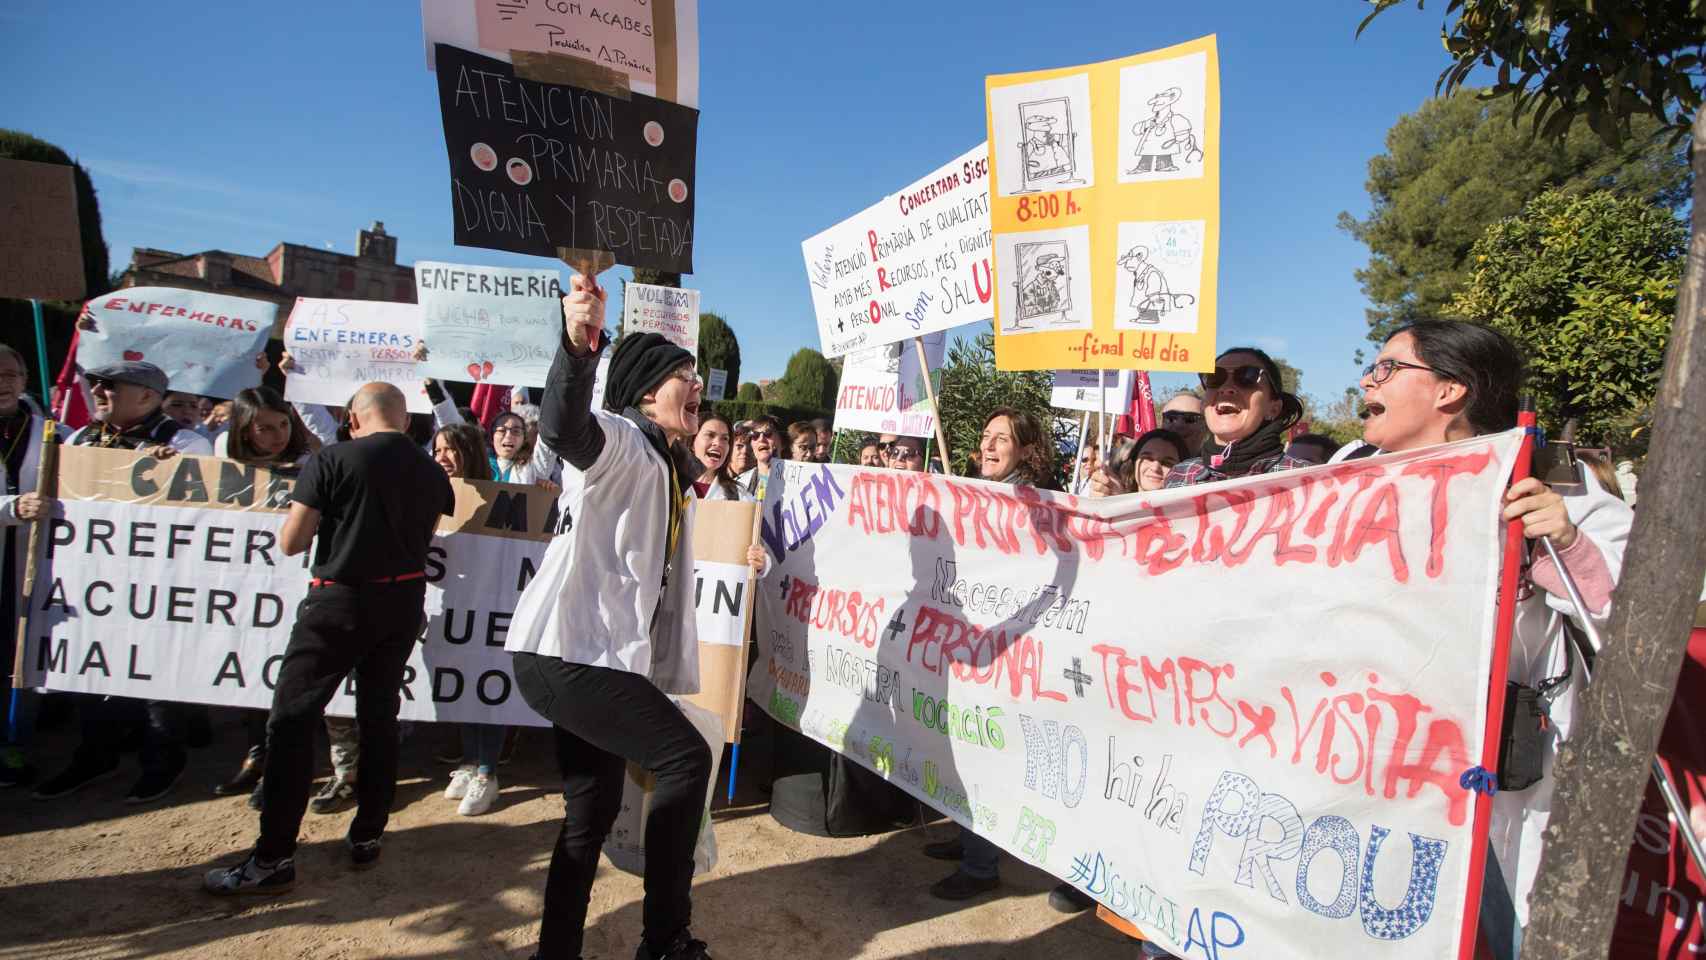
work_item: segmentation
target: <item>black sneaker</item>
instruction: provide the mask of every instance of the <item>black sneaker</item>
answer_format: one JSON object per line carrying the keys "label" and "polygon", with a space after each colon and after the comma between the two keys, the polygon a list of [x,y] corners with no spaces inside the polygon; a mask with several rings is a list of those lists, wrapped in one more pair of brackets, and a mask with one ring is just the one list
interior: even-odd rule
{"label": "black sneaker", "polygon": [[963,859],[964,852],[962,842],[956,837],[955,839],[930,843],[926,844],[923,848],[924,855],[933,859],[948,861],[959,861]]}
{"label": "black sneaker", "polygon": [[317,814],[330,814],[346,808],[353,804],[355,796],[354,781],[334,775],[310,801],[310,809]]}
{"label": "black sneaker", "polygon": [[930,887],[930,894],[939,899],[951,901],[961,901],[970,899],[993,890],[1000,885],[999,877],[975,878],[959,870]]}
{"label": "black sneaker", "polygon": [[635,955],[635,960],[711,960],[705,941],[693,939],[687,929],[682,929],[671,942],[668,948],[660,952],[656,952],[642,939]]}
{"label": "black sneaker", "polygon": [[295,878],[293,858],[284,858],[272,864],[264,864],[252,855],[236,866],[208,871],[203,877],[203,890],[218,897],[245,894],[274,895],[288,891],[294,886]]}
{"label": "black sneaker", "polygon": [[163,770],[146,771],[126,795],[124,802],[131,805],[146,803],[161,798],[175,786],[184,773],[187,765],[181,758],[177,763]]}
{"label": "black sneaker", "polygon": [[89,785],[115,776],[119,771],[119,765],[116,760],[105,766],[74,760],[71,766],[57,775],[42,783],[33,791],[32,797],[37,800],[52,800],[71,794]]}
{"label": "black sneaker", "polygon": [[356,870],[374,867],[380,857],[382,850],[380,838],[363,841],[356,841],[346,835],[346,845],[349,850],[352,864]]}
{"label": "black sneaker", "polygon": [[1050,891],[1048,898],[1049,905],[1058,912],[1066,914],[1076,914],[1090,908],[1094,902],[1091,898],[1070,884],[1063,884],[1057,886]]}

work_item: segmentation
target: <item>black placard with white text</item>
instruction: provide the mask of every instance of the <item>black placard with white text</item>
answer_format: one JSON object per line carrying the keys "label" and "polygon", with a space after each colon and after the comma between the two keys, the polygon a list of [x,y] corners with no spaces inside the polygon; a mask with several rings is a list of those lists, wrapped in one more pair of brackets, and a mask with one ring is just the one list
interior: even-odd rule
{"label": "black placard with white text", "polygon": [[440,43],[436,49],[440,101],[450,167],[455,244],[554,257],[560,247],[610,251],[618,264],[681,273],[692,272],[697,110],[638,94],[624,99],[577,87],[516,78],[513,65]]}

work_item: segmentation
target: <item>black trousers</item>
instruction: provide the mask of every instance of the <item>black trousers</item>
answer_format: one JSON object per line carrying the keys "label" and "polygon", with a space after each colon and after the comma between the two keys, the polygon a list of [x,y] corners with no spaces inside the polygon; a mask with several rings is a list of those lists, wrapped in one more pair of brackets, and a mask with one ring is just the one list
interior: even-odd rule
{"label": "black trousers", "polygon": [[185,761],[184,730],[193,705],[169,701],[145,700],[124,697],[83,695],[78,704],[81,739],[76,749],[77,762],[97,766],[110,766],[118,763],[126,741],[134,731],[141,729],[141,766],[145,773],[160,773],[181,768]]}
{"label": "black trousers", "polygon": [[653,774],[655,785],[645,832],[646,855],[642,919],[644,940],[659,953],[690,923],[693,861],[713,760],[706,742],[681,711],[644,676],[624,671],[569,663],[555,657],[518,653],[512,655],[516,687],[528,705],[554,725],[564,782],[565,818],[554,850],[547,879],[538,955],[543,960],[567,960],[580,957],[587,909],[602,846],[620,808],[626,761],[632,761]]}
{"label": "black trousers", "polygon": [[312,588],[300,604],[280,668],[268,722],[260,837],[255,854],[266,861],[292,855],[309,797],[314,766],[316,738],[325,707],[347,675],[354,671],[361,748],[356,787],[358,807],[348,833],[355,842],[376,839],[383,833],[394,798],[398,759],[397,719],[405,664],[423,628],[424,580],[352,586],[338,584]]}

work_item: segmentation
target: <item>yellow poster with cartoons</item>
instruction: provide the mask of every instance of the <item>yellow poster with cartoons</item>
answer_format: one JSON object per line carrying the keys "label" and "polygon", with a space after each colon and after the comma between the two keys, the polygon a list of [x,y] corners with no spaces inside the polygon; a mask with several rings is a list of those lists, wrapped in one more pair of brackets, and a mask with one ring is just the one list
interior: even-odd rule
{"label": "yellow poster with cartoons", "polygon": [[1217,46],[1213,35],[1172,47],[1090,65],[986,77],[990,158],[997,367],[1004,370],[1071,369],[1212,370],[1215,351],[1219,230],[1220,114]]}

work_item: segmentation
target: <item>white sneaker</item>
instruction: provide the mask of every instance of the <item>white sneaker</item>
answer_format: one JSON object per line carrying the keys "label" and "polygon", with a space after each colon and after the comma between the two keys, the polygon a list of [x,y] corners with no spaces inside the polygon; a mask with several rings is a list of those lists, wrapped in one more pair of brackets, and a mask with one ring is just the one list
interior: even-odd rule
{"label": "white sneaker", "polygon": [[468,790],[469,783],[475,775],[476,769],[472,764],[459,767],[452,772],[449,784],[443,794],[444,798],[450,800],[460,800],[464,798]]}
{"label": "white sneaker", "polygon": [[499,784],[496,776],[474,774],[466,781],[466,792],[458,808],[459,816],[475,816],[483,814],[490,810],[499,792]]}

